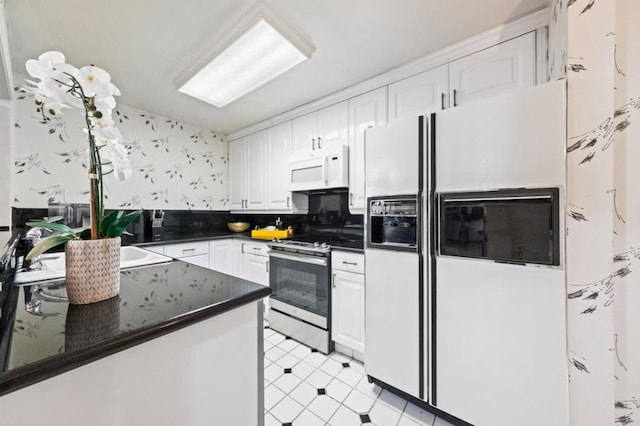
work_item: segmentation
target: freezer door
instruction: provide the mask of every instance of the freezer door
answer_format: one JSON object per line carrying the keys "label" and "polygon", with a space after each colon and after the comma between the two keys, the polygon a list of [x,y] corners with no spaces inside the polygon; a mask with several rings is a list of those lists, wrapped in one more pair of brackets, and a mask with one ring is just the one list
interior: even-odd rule
{"label": "freezer door", "polygon": [[556,81],[542,85],[517,89],[505,95],[471,103],[437,113],[435,123],[436,192],[450,192],[510,188],[561,187],[565,185],[565,81]]}
{"label": "freezer door", "polygon": [[422,140],[426,140],[426,118],[421,116],[398,120],[388,124],[367,129],[365,135],[365,193],[367,198],[372,197],[419,193],[421,189],[421,154],[424,147]]}
{"label": "freezer door", "polygon": [[366,288],[365,301],[365,368],[366,374],[415,397],[420,399],[421,366],[420,361],[422,339],[420,335],[420,284],[419,257],[418,253],[396,252],[385,250],[365,249]]}

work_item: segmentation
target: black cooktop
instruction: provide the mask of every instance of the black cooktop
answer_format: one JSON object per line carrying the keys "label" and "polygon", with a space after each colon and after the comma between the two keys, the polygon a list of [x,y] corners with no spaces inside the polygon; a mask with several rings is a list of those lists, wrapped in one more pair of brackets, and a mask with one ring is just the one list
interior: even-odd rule
{"label": "black cooktop", "polygon": [[294,241],[310,242],[311,243],[317,242],[321,244],[325,243],[330,246],[335,247],[342,247],[358,249],[363,249],[364,245],[363,236],[358,234],[305,234],[303,235],[294,235],[292,239]]}

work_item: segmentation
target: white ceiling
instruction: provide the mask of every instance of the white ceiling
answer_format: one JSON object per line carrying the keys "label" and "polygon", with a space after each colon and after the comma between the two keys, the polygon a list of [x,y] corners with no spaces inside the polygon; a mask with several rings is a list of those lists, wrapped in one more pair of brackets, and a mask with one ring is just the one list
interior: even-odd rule
{"label": "white ceiling", "polygon": [[48,50],[60,50],[66,55],[67,61],[78,67],[92,63],[109,71],[122,94],[118,102],[226,134],[333,93],[495,26],[511,21],[548,5],[547,0],[263,0],[282,18],[315,46],[316,50],[311,59],[264,86],[223,108],[213,107],[178,92],[172,83],[216,41],[230,24],[256,1],[252,0],[122,0],[97,1],[75,0],[6,0],[6,7],[13,72],[24,74],[26,60]]}

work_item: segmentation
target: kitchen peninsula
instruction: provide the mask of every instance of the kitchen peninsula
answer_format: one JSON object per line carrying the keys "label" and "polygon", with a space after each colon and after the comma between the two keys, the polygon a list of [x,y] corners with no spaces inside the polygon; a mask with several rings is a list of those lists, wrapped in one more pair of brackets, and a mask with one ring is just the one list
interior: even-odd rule
{"label": "kitchen peninsula", "polygon": [[268,287],[179,261],[122,270],[120,295],[114,298],[90,305],[74,306],[66,303],[63,280],[15,287],[5,275],[3,286],[5,301],[0,319],[0,410],[4,424],[46,423],[52,425],[86,424],[99,425],[127,424],[184,425],[227,424],[257,425],[263,423],[263,338],[262,299],[271,293]]}

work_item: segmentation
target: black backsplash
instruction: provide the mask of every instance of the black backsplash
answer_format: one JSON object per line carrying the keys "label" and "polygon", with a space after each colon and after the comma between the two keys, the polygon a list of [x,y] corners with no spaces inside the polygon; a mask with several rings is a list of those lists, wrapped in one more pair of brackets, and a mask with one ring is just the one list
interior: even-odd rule
{"label": "black backsplash", "polygon": [[[309,214],[305,215],[297,214],[253,214],[231,213],[227,211],[165,210],[163,227],[171,229],[179,229],[184,233],[192,232],[197,233],[205,231],[210,232],[227,232],[227,222],[244,221],[251,223],[251,228],[275,225],[277,217],[281,219],[284,227],[292,226],[295,234],[315,234],[348,233],[358,235],[363,235],[363,216],[350,214],[348,208],[348,194],[344,192],[329,192],[309,195]],[[48,215],[48,209],[34,209],[12,208],[12,223],[14,227],[22,228],[27,221],[41,218]],[[151,234],[151,222],[152,210],[144,210],[140,220],[133,224],[130,230],[136,237],[133,242],[142,242],[143,236],[148,238]]]}

